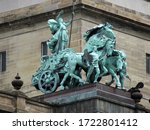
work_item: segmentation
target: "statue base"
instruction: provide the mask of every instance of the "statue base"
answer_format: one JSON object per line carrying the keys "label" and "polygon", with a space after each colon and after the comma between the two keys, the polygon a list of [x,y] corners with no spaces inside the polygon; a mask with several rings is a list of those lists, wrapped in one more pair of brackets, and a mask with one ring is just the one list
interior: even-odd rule
{"label": "statue base", "polygon": [[142,112],[142,110],[138,110],[136,109],[137,103],[136,105],[133,99],[131,99],[131,95],[129,92],[112,87],[107,86],[103,84],[97,83],[94,84],[87,84],[80,87],[77,87],[70,89],[62,91],[54,92],[56,93],[41,95],[43,96],[34,97],[36,100],[48,103],[53,106],[54,106],[53,112],[62,112],[66,113],[83,112],[114,112],[118,113],[119,112],[123,113],[132,112],[132,113],[137,112]]}

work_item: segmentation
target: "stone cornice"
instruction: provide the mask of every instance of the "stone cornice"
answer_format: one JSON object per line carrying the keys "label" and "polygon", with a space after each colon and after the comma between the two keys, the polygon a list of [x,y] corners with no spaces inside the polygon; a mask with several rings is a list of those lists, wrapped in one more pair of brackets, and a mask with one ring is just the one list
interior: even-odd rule
{"label": "stone cornice", "polygon": [[124,7],[119,6],[112,3],[108,2],[104,0],[82,0],[82,4],[87,5],[93,7],[97,9],[99,9],[103,11],[111,13],[113,15],[115,15],[126,18],[127,19],[132,19],[130,20],[136,21],[141,23],[150,25],[150,15],[148,15],[138,12],[134,10],[129,9]]}
{"label": "stone cornice", "polygon": [[[70,0],[66,1],[62,0],[48,0],[48,1],[38,4],[23,8],[10,11],[6,12],[0,13],[0,24],[13,21],[16,20],[22,19],[36,15],[42,14],[45,13],[50,12],[64,8],[66,8],[72,6],[72,1]],[[146,15],[142,13],[132,10],[116,5],[113,4],[105,1],[106,0],[76,0],[76,5],[81,4],[90,6],[103,11],[108,12],[112,14],[113,14],[130,19],[134,21],[140,22],[141,23],[150,25],[150,15]]]}
{"label": "stone cornice", "polygon": [[[50,18],[55,18],[58,13],[62,8],[66,13],[71,12],[72,8],[72,4],[71,1],[65,4],[62,3],[58,0],[53,3],[53,4],[49,2],[32,6],[32,8],[30,7],[19,9],[15,11],[14,12],[15,17],[9,19],[1,20],[5,17],[1,17],[2,15],[1,13],[0,16],[0,33],[2,33],[13,30],[32,26],[37,23],[45,22]],[[96,2],[95,1],[97,0],[91,1],[94,2],[95,2],[95,4],[89,4],[90,2],[88,3],[89,0],[81,0],[83,1],[78,0],[76,4],[75,12],[78,13],[78,12],[83,13],[90,12],[88,13],[93,14],[96,16],[100,16],[98,15],[105,17],[108,22],[111,21],[109,22],[119,23],[119,26],[124,27],[129,27],[134,29],[132,30],[140,30],[141,32],[145,32],[146,34],[150,34],[150,24],[144,23],[144,19],[142,22],[134,19],[136,17],[133,17],[133,19],[127,17],[128,15],[121,16],[119,13],[115,13],[110,9],[114,9],[114,5],[111,5],[113,4],[107,2],[107,3],[103,0]],[[137,15],[137,13],[131,11],[130,13]],[[31,13],[26,13],[27,9],[29,9],[28,11]],[[123,13],[129,13],[127,12],[123,11],[125,12]],[[144,16],[140,18],[145,18]],[[150,20],[148,19],[147,19],[148,21]],[[97,4],[97,6],[95,5],[96,4]],[[105,9],[104,7],[105,4]],[[108,7],[111,6],[113,7]],[[22,16],[21,14],[22,11]]]}

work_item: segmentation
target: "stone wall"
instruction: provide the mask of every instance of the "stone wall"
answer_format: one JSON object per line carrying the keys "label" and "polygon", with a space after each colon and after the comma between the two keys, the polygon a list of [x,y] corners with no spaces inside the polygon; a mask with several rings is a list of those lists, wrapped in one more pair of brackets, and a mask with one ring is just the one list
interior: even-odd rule
{"label": "stone wall", "polygon": [[150,8],[149,10],[150,2],[149,4],[148,0],[133,0],[135,1],[131,0],[107,0],[108,2],[112,2],[114,4],[128,8],[134,10],[138,12],[141,12],[148,15],[150,14]]}
{"label": "stone wall", "polygon": [[21,8],[28,6],[34,5],[40,3],[44,1],[42,0],[24,0],[26,1],[22,0],[13,0],[13,3],[12,0],[1,0],[0,3],[0,12],[4,12],[9,11],[16,9]]}
{"label": "stone wall", "polygon": [[[35,89],[31,84],[31,77],[32,75],[40,65],[41,49],[41,42],[45,41],[50,38],[51,34],[49,29],[47,25],[47,20],[50,18],[55,18],[59,11],[62,7],[65,12],[65,21],[71,14],[71,6],[72,2],[69,0],[49,0],[47,2],[24,8],[15,10],[10,12],[0,13],[0,52],[6,50],[7,54],[7,67],[6,72],[0,72],[0,89],[8,91],[12,90],[10,83],[18,71],[24,82],[24,86],[22,89],[23,92],[30,97],[43,94]],[[130,82],[126,79],[126,84],[127,88],[133,87],[140,81],[144,82],[145,87],[142,91],[145,98],[149,98],[150,92],[149,85],[150,87],[150,75],[146,74],[145,66],[146,60],[145,53],[150,53],[150,21],[148,15],[143,14],[121,7],[115,5],[105,1],[106,0],[92,0],[78,0],[76,3],[75,17],[74,19],[71,40],[71,47],[75,49],[79,53],[84,45],[84,41],[82,37],[83,33],[97,24],[102,23],[107,21],[111,23],[114,27],[114,32],[116,33],[117,41],[117,49],[124,50],[127,55],[128,69],[129,76],[131,77],[132,81]],[[142,101],[146,107],[150,108],[148,101]],[[103,84],[107,78],[104,78],[102,81]]]}
{"label": "stone wall", "polygon": [[39,113],[43,112],[44,113],[48,112],[49,113],[53,112],[53,108],[52,106],[48,104],[35,101],[29,98],[23,93],[19,91],[13,91],[10,93],[11,92],[0,91],[0,114],[1,112],[14,113]]}

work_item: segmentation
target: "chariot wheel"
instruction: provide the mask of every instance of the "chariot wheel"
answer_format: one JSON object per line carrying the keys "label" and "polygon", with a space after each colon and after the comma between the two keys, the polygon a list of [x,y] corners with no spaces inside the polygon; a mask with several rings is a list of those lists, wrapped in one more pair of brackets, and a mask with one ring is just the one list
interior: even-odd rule
{"label": "chariot wheel", "polygon": [[38,83],[39,89],[44,93],[51,93],[56,91],[59,81],[59,77],[58,73],[53,73],[50,71],[44,71],[41,75]]}

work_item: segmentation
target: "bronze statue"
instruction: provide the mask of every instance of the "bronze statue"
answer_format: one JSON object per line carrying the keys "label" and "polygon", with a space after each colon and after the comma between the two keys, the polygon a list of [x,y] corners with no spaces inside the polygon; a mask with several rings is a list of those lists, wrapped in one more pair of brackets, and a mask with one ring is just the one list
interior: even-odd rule
{"label": "bronze statue", "polygon": [[61,17],[63,17],[63,13],[65,12],[61,11],[56,18],[56,20],[52,19],[50,19],[48,20],[48,24],[53,35],[47,42],[47,43],[49,47],[52,51],[52,53],[56,53],[54,52],[59,53],[57,52],[61,51],[66,48],[67,45],[69,40],[67,27],[71,24],[72,20],[72,19],[67,22],[64,22],[63,18]]}
{"label": "bronze statue", "polygon": [[[56,20],[52,19],[49,19],[48,22],[49,27],[52,33],[52,37],[47,41],[48,46],[51,50],[52,54],[51,55],[43,56],[41,59],[41,66],[32,77],[32,84],[38,89],[45,93],[50,93],[55,92],[58,87],[60,87],[60,90],[68,89],[73,87],[80,86],[86,83],[92,83],[99,82],[103,76],[111,75],[112,81],[105,83],[110,86],[115,80],[116,84],[116,88],[124,89],[124,79],[126,78],[130,79],[126,71],[126,67],[127,65],[125,52],[115,49],[116,43],[116,38],[114,33],[112,29],[112,25],[108,23],[100,24],[87,31],[84,36],[85,42],[85,46],[81,53],[77,53],[72,49],[67,47],[69,40],[68,32],[67,27],[72,23],[72,19],[65,23],[63,19],[63,11],[61,11],[56,18]],[[86,75],[86,80],[84,81],[82,77],[81,70],[85,71]]]}

